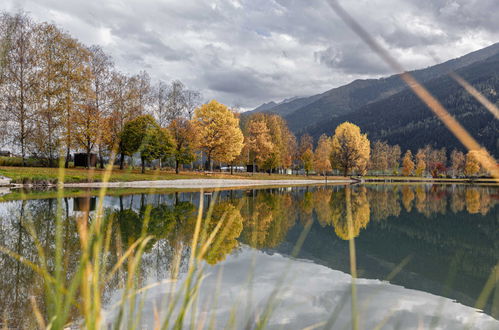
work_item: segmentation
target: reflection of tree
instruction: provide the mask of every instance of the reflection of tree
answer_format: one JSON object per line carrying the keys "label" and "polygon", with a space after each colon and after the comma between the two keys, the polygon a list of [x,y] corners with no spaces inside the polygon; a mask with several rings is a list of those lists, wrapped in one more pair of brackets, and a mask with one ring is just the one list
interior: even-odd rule
{"label": "reflection of tree", "polygon": [[416,192],[416,199],[415,206],[419,213],[425,213],[426,201],[426,192],[423,186],[422,185],[418,185],[415,190]]}
{"label": "reflection of tree", "polygon": [[303,225],[305,225],[313,220],[313,214],[314,208],[313,193],[307,189],[298,203],[298,209],[300,217],[300,220]]}
{"label": "reflection of tree", "polygon": [[415,197],[414,191],[413,190],[410,186],[404,185],[402,189],[402,202],[406,211],[409,212],[411,212],[413,205],[413,201]]}
{"label": "reflection of tree", "polygon": [[[143,204],[138,212],[132,209],[123,209],[122,203],[120,203],[120,209],[114,212],[110,215],[118,224],[120,229],[121,239],[126,249],[144,234],[154,237],[148,244],[146,250],[152,248],[156,241],[163,238],[169,238],[169,234],[175,232],[176,236],[186,239],[185,235],[188,235],[187,241],[191,238],[192,234],[192,221],[188,220],[193,218],[195,213],[195,208],[193,204],[189,202],[178,202],[173,205],[162,204],[154,206]],[[147,228],[143,227],[147,224]]]}
{"label": "reflection of tree", "polygon": [[466,208],[468,212],[472,214],[479,213],[480,209],[480,194],[478,190],[476,189],[470,189],[466,191]]}
{"label": "reflection of tree", "polygon": [[238,209],[229,202],[221,202],[214,205],[212,214],[208,221],[210,221],[206,224],[207,232],[208,234],[212,233],[219,221],[224,221],[224,222],[218,231],[204,258],[210,264],[215,264],[225,259],[226,255],[233,251],[238,245],[237,239],[240,235],[243,229],[243,219]]}
{"label": "reflection of tree", "polygon": [[387,218],[390,216],[394,216],[398,217],[400,215],[401,209],[399,201],[399,195],[398,190],[391,186],[381,186],[369,190],[367,195],[369,200],[369,205],[373,220],[382,220]]}
{"label": "reflection of tree", "polygon": [[[53,270],[55,250],[55,223],[57,202],[53,200],[23,200],[1,205],[4,212],[0,216],[0,246],[9,250],[21,256],[26,260],[36,263],[40,262],[35,242],[30,232],[34,232],[45,255],[49,271]],[[35,296],[39,309],[43,312],[54,306],[46,306],[43,299],[44,293],[44,287],[41,277],[22,263],[4,254],[0,254],[0,313],[2,320],[7,322],[8,328],[36,329],[37,325],[30,303],[30,297]],[[62,224],[62,255],[64,256],[63,265],[67,278],[71,278],[80,256],[80,244],[76,227],[75,218],[63,212]],[[3,318],[8,315],[8,319]]]}
{"label": "reflection of tree", "polygon": [[327,189],[319,189],[314,192],[313,199],[318,223],[323,227],[331,223],[332,219],[332,211],[330,203],[332,195],[331,190]]}
{"label": "reflection of tree", "polygon": [[[358,236],[361,229],[365,228],[369,222],[370,218],[370,209],[367,197],[367,189],[364,187],[358,187],[358,189],[353,189],[347,186],[343,190],[333,193],[331,204],[332,212],[332,220],[337,236],[345,240],[349,240]],[[349,225],[347,217],[348,208],[350,208],[352,219],[352,223],[350,227]]]}
{"label": "reflection of tree", "polygon": [[453,191],[452,191],[450,204],[450,208],[453,213],[457,213],[464,210],[465,206],[465,191],[466,190],[457,188]]}
{"label": "reflection of tree", "polygon": [[244,201],[242,209],[242,215],[244,219],[244,229],[240,239],[254,248],[275,248],[283,241],[289,229],[294,225],[297,214],[295,207],[298,204],[293,200],[291,195],[284,193],[280,193],[277,191],[253,191],[251,196],[247,196]]}

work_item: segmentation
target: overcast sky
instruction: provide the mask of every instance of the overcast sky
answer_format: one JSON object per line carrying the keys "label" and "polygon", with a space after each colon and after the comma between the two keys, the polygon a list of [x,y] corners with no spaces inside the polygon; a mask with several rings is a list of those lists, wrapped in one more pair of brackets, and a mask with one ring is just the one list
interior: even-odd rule
{"label": "overcast sky", "polygon": [[[146,69],[154,79],[170,80],[179,78],[190,88],[201,91],[205,100],[214,98],[229,105],[249,109],[267,101],[316,94],[360,78],[379,77],[393,73],[344,25],[324,0],[216,0],[212,1],[166,0],[1,0],[0,10],[11,12],[26,11],[37,21],[48,21],[56,24],[87,45],[98,44],[112,55],[119,70],[130,73]],[[499,41],[499,0],[342,0],[341,4],[381,43],[409,69],[421,68],[474,51]]]}

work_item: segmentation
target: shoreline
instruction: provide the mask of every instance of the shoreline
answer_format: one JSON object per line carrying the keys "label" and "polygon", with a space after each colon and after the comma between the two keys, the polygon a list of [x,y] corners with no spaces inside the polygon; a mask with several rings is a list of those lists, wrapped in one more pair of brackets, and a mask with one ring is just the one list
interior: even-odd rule
{"label": "shoreline", "polygon": [[[231,179],[175,179],[173,180],[139,181],[121,182],[111,182],[105,183],[101,182],[83,183],[67,183],[63,184],[63,188],[100,188],[104,187],[109,188],[171,188],[181,189],[224,188],[241,187],[264,186],[289,186],[326,184],[326,180],[284,180],[280,179],[272,180]],[[358,181],[349,179],[341,180],[336,179],[334,180],[327,180],[327,184],[350,184]]]}

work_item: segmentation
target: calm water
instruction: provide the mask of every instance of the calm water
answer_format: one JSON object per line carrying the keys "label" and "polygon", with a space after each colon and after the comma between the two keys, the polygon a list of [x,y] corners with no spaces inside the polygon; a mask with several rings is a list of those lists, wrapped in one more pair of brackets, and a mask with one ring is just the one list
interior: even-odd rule
{"label": "calm water", "polygon": [[[212,220],[204,224],[211,231],[223,214],[230,214],[232,220],[223,230],[224,235],[216,238],[206,257],[205,279],[200,289],[198,317],[214,316],[215,328],[224,327],[234,313],[236,326],[240,328],[255,319],[276,287],[280,288],[275,298],[276,306],[269,323],[269,328],[301,328],[317,325],[321,328],[329,320],[334,322],[333,327],[342,329],[350,324],[351,288],[349,240],[354,237],[358,277],[356,281],[360,328],[370,329],[380,325],[388,329],[425,327],[456,329],[462,328],[499,329],[499,289],[490,290],[483,312],[473,309],[499,258],[499,188],[450,185],[370,185],[350,187],[297,187],[289,188],[221,191],[218,195],[205,195],[205,199],[214,203]],[[145,213],[151,213],[147,232],[156,238],[148,244],[143,260],[140,281],[145,285],[169,278],[179,259],[180,283],[187,267],[190,245],[200,198],[200,193],[179,192],[170,194],[108,196],[104,198],[105,215],[113,229],[109,268],[140,234]],[[57,199],[36,199],[0,203],[0,245],[36,263],[38,254],[29,231],[33,228],[49,259],[53,257]],[[12,327],[33,328],[35,323],[29,297],[34,297],[43,311],[43,283],[34,273],[12,258],[0,254],[0,314]],[[77,228],[78,221],[92,221],[97,197],[81,197],[62,199],[63,243],[66,269],[69,277],[80,255],[80,243]],[[171,285],[161,284],[143,294],[143,328],[153,328],[154,312],[172,289]],[[106,318],[110,323],[117,314],[113,307],[119,299],[125,275],[121,274],[111,280],[104,294]],[[348,202],[351,207],[353,226],[349,228],[346,215]],[[296,251],[299,238],[304,238],[303,245]]]}

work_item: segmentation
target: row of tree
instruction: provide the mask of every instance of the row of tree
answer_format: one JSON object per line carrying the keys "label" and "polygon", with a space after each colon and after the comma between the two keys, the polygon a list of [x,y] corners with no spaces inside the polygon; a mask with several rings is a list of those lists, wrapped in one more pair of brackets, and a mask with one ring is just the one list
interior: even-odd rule
{"label": "row of tree", "polygon": [[0,17],[0,120],[1,130],[0,143],[7,145],[22,157],[24,165],[27,157],[33,156],[53,166],[63,150],[67,166],[72,151],[81,150],[87,153],[98,152],[101,164],[114,148],[124,154],[130,150],[123,148],[120,138],[127,122],[146,114],[152,115],[160,127],[168,127],[177,118],[192,118],[194,109],[200,102],[200,94],[185,87],[180,81],[151,83],[150,77],[145,70],[135,75],[127,75],[116,70],[112,59],[98,46],[87,47],[54,25],[46,23],[36,23],[24,14],[11,15],[4,12]]}
{"label": "row of tree", "polygon": [[433,177],[437,177],[449,175],[460,177],[464,176],[469,177],[488,173],[481,164],[480,157],[484,157],[480,151],[474,150],[470,151],[466,154],[458,150],[454,149],[450,155],[450,165],[446,166],[448,162],[445,148],[439,149],[432,149],[429,145],[419,149],[414,157],[411,151],[407,150],[402,160],[402,174],[407,176],[411,175],[420,176],[430,175]]}

